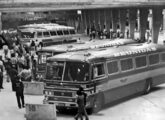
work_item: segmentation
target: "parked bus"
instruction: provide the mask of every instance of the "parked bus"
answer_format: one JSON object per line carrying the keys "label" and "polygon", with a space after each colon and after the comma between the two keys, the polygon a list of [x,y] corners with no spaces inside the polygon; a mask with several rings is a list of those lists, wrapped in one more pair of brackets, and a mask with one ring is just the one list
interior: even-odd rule
{"label": "parked bus", "polygon": [[113,40],[101,40],[85,41],[76,42],[69,44],[56,45],[44,47],[41,49],[37,51],[38,55],[37,69],[36,73],[37,71],[37,79],[40,80],[43,78],[44,78],[46,67],[46,61],[47,57],[49,57],[59,54],[67,52],[77,51],[84,50],[99,48],[106,47],[118,46],[128,44],[136,43],[137,42],[131,39],[117,39]]}
{"label": "parked bus", "polygon": [[54,56],[47,59],[47,67],[46,76],[44,80],[45,84],[44,92],[45,96],[44,103],[56,104],[57,109],[68,108],[77,108],[76,100],[75,96],[79,86],[83,87],[88,96],[86,106],[88,110],[95,112],[99,111],[102,107],[104,105],[129,96],[133,95],[137,93],[149,93],[152,87],[160,84],[165,82],[165,46],[152,43],[149,44],[145,43],[143,44],[131,44],[123,46],[114,47],[108,48],[102,48],[90,50],[73,52],[69,52]]}
{"label": "parked bus", "polygon": [[77,40],[80,36],[80,34],[76,34],[74,27],[67,26],[61,25],[50,23],[46,24],[32,24],[20,26],[18,27],[18,31],[20,38],[21,41],[24,45],[29,47],[32,41],[33,40],[37,45],[42,46],[46,46],[54,44],[60,44],[70,42],[76,42]]}

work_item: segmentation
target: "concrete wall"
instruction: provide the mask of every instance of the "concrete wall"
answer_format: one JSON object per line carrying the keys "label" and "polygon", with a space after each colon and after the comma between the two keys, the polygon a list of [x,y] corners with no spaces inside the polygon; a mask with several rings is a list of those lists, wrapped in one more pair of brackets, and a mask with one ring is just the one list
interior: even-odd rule
{"label": "concrete wall", "polygon": [[43,95],[44,85],[44,83],[42,82],[23,82],[24,84],[24,94],[33,95]]}
{"label": "concrete wall", "polygon": [[45,104],[26,104],[26,115],[25,113],[26,120],[57,120],[56,113],[56,109],[55,105]]}

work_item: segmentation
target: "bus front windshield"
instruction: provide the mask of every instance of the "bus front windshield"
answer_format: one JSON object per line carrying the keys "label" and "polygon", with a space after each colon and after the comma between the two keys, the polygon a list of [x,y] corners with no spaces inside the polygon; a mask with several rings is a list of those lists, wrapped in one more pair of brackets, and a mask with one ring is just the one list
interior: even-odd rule
{"label": "bus front windshield", "polygon": [[89,79],[89,65],[88,63],[80,62],[66,62],[65,70],[64,75],[64,81],[76,81],[81,82],[90,80]]}
{"label": "bus front windshield", "polygon": [[46,75],[46,79],[55,80],[62,80],[62,76],[64,67],[64,62],[49,62],[51,63],[47,63],[47,70]]}
{"label": "bus front windshield", "polygon": [[[67,61],[65,64],[65,62],[61,62],[57,61],[59,62],[55,61],[57,62],[48,62],[47,65],[46,79],[55,80],[62,80],[63,77],[63,81],[80,82],[88,81],[89,79],[89,65],[88,63],[80,62],[71,62]],[[64,69],[65,67],[65,71]]]}
{"label": "bus front windshield", "polygon": [[21,32],[21,37],[24,38],[34,38],[34,33],[28,32]]}

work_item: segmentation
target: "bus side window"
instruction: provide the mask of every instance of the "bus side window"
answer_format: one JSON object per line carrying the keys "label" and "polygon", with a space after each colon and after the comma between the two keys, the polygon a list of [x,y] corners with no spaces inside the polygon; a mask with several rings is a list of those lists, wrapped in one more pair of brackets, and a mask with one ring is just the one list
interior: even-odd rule
{"label": "bus side window", "polygon": [[154,65],[159,63],[159,54],[153,54],[149,55],[149,65]]}
{"label": "bus side window", "polygon": [[121,66],[121,70],[124,71],[128,71],[133,69],[133,62],[132,58],[125,58],[127,59],[122,59],[120,62]]}
{"label": "bus side window", "polygon": [[64,35],[68,35],[69,33],[69,31],[67,30],[65,30],[63,31]]}
{"label": "bus side window", "polygon": [[63,35],[63,34],[62,30],[58,30],[57,33],[59,35]]}
{"label": "bus side window", "polygon": [[68,32],[70,32],[70,34],[75,34],[75,30],[72,29]]}
{"label": "bus side window", "polygon": [[57,35],[56,31],[50,31],[51,36],[56,36]]}
{"label": "bus side window", "polygon": [[100,64],[98,64],[94,65],[92,70],[93,72],[92,71],[93,75],[93,78],[101,77],[101,76],[105,75],[104,64],[102,63]]}
{"label": "bus side window", "polygon": [[49,32],[43,32],[44,37],[50,37],[50,36]]}
{"label": "bus side window", "polygon": [[37,32],[37,38],[42,38],[42,32]]}
{"label": "bus side window", "polygon": [[165,62],[165,53],[161,53],[161,62]]}

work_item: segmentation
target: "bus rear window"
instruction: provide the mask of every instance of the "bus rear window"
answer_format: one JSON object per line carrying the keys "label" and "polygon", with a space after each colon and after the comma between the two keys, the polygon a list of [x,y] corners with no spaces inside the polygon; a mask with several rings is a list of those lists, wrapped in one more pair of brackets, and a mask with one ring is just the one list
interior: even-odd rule
{"label": "bus rear window", "polygon": [[43,52],[38,52],[38,64],[41,64],[46,63],[47,57],[51,57],[52,55],[52,53],[48,53],[47,51],[47,53]]}

